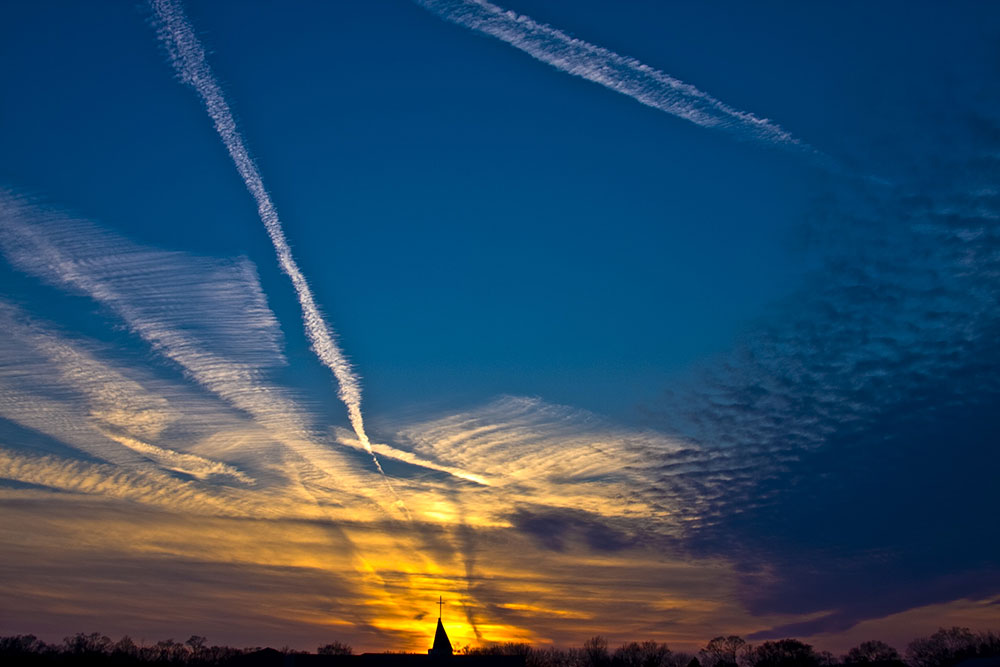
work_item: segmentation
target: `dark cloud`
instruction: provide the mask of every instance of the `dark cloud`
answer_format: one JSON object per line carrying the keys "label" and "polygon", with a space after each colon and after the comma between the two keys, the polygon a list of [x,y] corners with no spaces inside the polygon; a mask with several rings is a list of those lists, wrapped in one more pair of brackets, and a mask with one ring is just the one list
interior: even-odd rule
{"label": "dark cloud", "polygon": [[690,447],[661,458],[656,487],[645,493],[679,509],[688,518],[687,548],[700,555],[729,557],[742,575],[741,598],[753,614],[830,612],[818,618],[758,633],[759,638],[841,631],[859,622],[919,606],[965,598],[981,599],[1000,593],[1000,569],[992,555],[1000,551],[1000,533],[990,528],[996,502],[995,472],[1000,464],[1000,217],[1000,123],[980,115],[966,119],[960,132],[950,127],[947,158],[929,159],[906,180],[892,184],[858,181],[838,185],[819,205],[803,237],[822,265],[798,293],[768,316],[741,348],[653,410],[655,420],[691,443]]}
{"label": "dark cloud", "polygon": [[635,544],[635,539],[586,512],[574,510],[552,509],[532,510],[521,508],[509,517],[516,530],[528,535],[544,548],[560,552],[564,551],[570,543],[581,543],[591,550],[608,552],[621,550]]}

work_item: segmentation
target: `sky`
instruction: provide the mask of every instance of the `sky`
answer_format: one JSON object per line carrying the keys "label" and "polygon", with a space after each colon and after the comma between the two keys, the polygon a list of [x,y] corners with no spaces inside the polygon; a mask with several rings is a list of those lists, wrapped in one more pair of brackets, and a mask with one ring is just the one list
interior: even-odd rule
{"label": "sky", "polygon": [[438,595],[455,646],[516,640],[565,647],[602,633],[612,642],[653,639],[690,651],[721,633],[755,640],[794,636],[835,652],[876,637],[897,646],[947,625],[998,630],[1000,534],[995,527],[1000,401],[1000,99],[1000,7],[989,3],[705,3],[435,0],[317,3],[157,1],[83,3],[46,1],[0,5],[0,561],[0,634],[32,633],[52,641],[82,630],[147,640],[205,635],[213,643],[313,648],[337,639],[362,650],[426,650],[433,637]]}

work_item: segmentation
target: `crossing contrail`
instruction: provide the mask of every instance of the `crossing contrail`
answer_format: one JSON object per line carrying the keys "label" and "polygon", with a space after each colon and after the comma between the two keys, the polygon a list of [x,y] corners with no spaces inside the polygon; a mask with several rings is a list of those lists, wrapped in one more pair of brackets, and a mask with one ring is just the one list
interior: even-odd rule
{"label": "crossing contrail", "polygon": [[555,27],[539,23],[529,17],[504,9],[485,0],[414,0],[418,4],[448,21],[494,37],[566,73],[583,78],[630,97],[643,104],[679,117],[703,127],[721,129],[742,138],[779,146],[813,152],[808,147],[772,121],[733,108],[695,87],[634,59],[570,36]]}
{"label": "crossing contrail", "polygon": [[181,80],[196,90],[247,188],[257,204],[258,212],[274,246],[280,268],[291,280],[301,308],[304,326],[312,348],[321,362],[331,370],[338,384],[338,396],[347,408],[350,423],[364,448],[371,456],[377,469],[392,489],[365,431],[361,407],[361,391],[359,379],[335,339],[335,335],[320,313],[309,285],[293,257],[278,216],[258,169],[247,149],[224,95],[207,62],[204,49],[196,36],[179,3],[174,0],[149,0],[158,22],[158,36],[165,45],[172,63]]}

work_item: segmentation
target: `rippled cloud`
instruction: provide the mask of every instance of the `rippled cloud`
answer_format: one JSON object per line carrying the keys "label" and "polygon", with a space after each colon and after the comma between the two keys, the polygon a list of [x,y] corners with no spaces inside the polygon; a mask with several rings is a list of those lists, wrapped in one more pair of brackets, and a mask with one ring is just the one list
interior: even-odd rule
{"label": "rippled cloud", "polygon": [[1000,292],[1000,198],[993,182],[999,166],[1000,131],[993,116],[967,118],[949,159],[931,160],[896,183],[849,183],[820,202],[806,232],[822,263],[805,288],[775,309],[742,347],[649,410],[653,422],[691,445],[666,457],[660,467],[664,496],[690,513],[685,543],[698,554],[728,554],[744,571],[741,601],[756,613],[793,613],[811,617],[758,632],[757,638],[844,632],[865,620],[885,618],[917,608],[968,599],[971,605],[1000,593],[1000,573],[987,555],[1000,548],[995,535],[980,530],[992,505],[990,472],[998,463],[995,443],[1000,407],[997,298]]}

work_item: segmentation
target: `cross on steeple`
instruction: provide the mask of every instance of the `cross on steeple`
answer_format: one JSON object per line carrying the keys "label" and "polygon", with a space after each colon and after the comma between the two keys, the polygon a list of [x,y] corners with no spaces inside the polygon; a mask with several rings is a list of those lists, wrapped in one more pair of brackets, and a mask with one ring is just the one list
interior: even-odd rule
{"label": "cross on steeple", "polygon": [[432,647],[429,651],[429,655],[436,657],[449,656],[453,656],[453,648],[448,637],[443,625],[441,617],[443,612],[443,597],[439,595],[439,616],[433,643]]}

